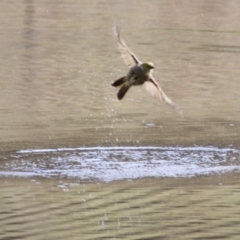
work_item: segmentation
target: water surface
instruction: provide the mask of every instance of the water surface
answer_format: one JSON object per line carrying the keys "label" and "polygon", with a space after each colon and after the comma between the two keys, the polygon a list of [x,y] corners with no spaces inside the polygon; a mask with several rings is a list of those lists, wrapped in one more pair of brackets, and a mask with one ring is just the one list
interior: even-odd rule
{"label": "water surface", "polygon": [[227,173],[232,172],[239,172],[240,168],[240,151],[236,149],[232,148],[200,147],[94,147],[92,148],[76,148],[29,150],[22,150],[4,157],[0,166],[0,176],[23,177],[35,177],[69,179],[78,179],[84,182],[92,181],[99,182],[106,182],[120,180],[131,180],[150,177],[159,178],[166,178],[193,177]]}
{"label": "water surface", "polygon": [[[230,144],[239,145],[239,125],[240,113],[238,101],[240,85],[239,78],[240,72],[239,67],[239,24],[238,1],[205,1],[197,2],[187,1],[183,3],[176,1],[133,1],[127,4],[122,1],[42,1],[38,2],[30,1],[13,4],[4,0],[0,4],[2,10],[0,43],[1,49],[0,69],[1,75],[0,117],[1,135],[0,147],[4,150],[16,150],[32,148],[48,148],[111,145],[150,145],[161,146],[218,145],[226,146]],[[142,61],[151,61],[157,66],[153,75],[172,100],[182,107],[183,117],[166,106],[149,97],[141,87],[134,87],[121,102],[116,99],[116,90],[110,86],[114,80],[126,74],[127,69],[117,50],[117,46],[112,33],[112,26],[116,23],[121,26],[122,37]]]}
{"label": "water surface", "polygon": [[[239,0],[227,1],[222,0],[182,1],[153,0],[147,1],[89,1],[84,0],[30,1],[0,1],[1,14],[0,19],[0,164],[0,239],[167,239],[239,239],[240,214],[239,191],[239,151],[240,113],[239,102],[240,84],[239,31],[240,27]],[[111,87],[112,81],[126,74],[127,70],[119,54],[111,29],[117,22],[121,27],[122,37],[142,61],[152,61],[156,67],[154,76],[169,97],[183,109],[183,116],[148,96],[141,87],[131,89],[121,103],[116,97],[116,90]]]}

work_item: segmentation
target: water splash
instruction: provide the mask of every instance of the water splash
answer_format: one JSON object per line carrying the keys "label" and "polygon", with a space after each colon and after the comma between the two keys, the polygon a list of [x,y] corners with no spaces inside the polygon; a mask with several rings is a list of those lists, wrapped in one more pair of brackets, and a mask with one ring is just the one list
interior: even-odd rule
{"label": "water splash", "polygon": [[194,147],[94,147],[47,149],[39,149],[21,150],[9,156],[0,166],[0,176],[16,176],[23,177],[38,176],[48,178],[77,178],[83,180],[109,181],[127,179],[134,179],[148,177],[192,177],[200,175],[220,174],[240,170],[240,150],[232,148],[221,148],[196,146]]}

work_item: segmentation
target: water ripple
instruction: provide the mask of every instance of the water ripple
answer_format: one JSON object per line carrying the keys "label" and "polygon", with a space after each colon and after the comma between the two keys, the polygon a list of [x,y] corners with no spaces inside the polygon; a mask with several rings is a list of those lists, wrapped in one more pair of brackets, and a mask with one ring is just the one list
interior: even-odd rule
{"label": "water ripple", "polygon": [[38,149],[22,150],[12,154],[0,166],[0,176],[15,176],[24,177],[37,176],[49,178],[78,178],[84,180],[88,180],[109,181],[127,179],[133,179],[149,177],[191,177],[201,175],[220,174],[240,170],[240,150],[231,148],[201,147],[198,146],[194,147],[94,147],[47,149]]}

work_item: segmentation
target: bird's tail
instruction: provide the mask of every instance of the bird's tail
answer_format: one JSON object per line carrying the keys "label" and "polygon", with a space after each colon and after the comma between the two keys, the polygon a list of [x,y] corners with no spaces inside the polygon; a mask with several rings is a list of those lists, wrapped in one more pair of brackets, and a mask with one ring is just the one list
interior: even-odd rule
{"label": "bird's tail", "polygon": [[121,86],[122,85],[126,82],[126,78],[124,77],[122,77],[120,78],[113,82],[115,83],[112,83],[112,86],[117,87]]}
{"label": "bird's tail", "polygon": [[125,84],[120,88],[120,89],[117,95],[118,99],[121,100],[125,95],[128,90],[129,90],[130,86],[131,85]]}

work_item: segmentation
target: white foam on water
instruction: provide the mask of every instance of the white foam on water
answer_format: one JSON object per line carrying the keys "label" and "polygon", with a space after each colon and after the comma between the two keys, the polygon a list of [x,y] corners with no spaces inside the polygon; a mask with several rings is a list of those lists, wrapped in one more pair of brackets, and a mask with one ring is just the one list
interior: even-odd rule
{"label": "white foam on water", "polygon": [[201,175],[220,174],[235,171],[240,171],[240,150],[232,148],[224,148],[196,146],[190,147],[156,147],[152,146],[132,147],[126,147],[89,147],[69,148],[47,149],[33,149],[17,151],[12,158],[5,161],[5,165],[0,165],[0,176],[17,176],[21,177],[38,176],[49,178],[76,178],[86,180],[91,179],[95,179],[99,181],[109,181],[127,179],[134,179],[148,177],[192,177]]}
{"label": "white foam on water", "polygon": [[100,147],[88,147],[70,148],[66,148],[46,149],[30,149],[17,151],[17,153],[37,153],[52,152],[71,151],[86,151],[105,150],[173,150],[184,151],[188,150],[193,151],[214,151],[221,152],[232,151],[236,151],[238,152],[239,150],[232,148],[221,148],[209,146],[207,147],[200,146],[188,147],[165,147],[145,146],[141,146],[137,147],[131,146],[108,147],[104,147],[98,146]]}

